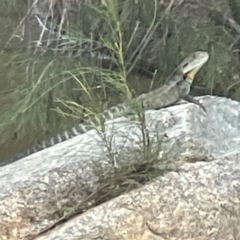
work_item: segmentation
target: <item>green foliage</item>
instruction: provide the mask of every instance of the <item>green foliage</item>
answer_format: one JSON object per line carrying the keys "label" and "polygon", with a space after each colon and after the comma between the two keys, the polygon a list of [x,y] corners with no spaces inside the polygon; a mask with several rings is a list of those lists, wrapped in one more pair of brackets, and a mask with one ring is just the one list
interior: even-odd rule
{"label": "green foliage", "polygon": [[[237,54],[238,48],[236,36],[228,29],[217,24],[208,14],[200,15],[201,7],[195,12],[175,6],[167,10],[158,1],[132,0],[115,0],[111,1],[97,0],[92,4],[85,5],[81,12],[81,17],[80,21],[64,22],[63,27],[67,33],[57,45],[42,46],[48,50],[43,56],[20,53],[17,58],[13,56],[11,60],[17,66],[16,59],[21,59],[21,74],[18,67],[12,69],[6,74],[11,92],[8,97],[9,109],[4,108],[4,113],[0,117],[0,131],[2,135],[2,142],[7,141],[16,131],[19,139],[23,139],[27,134],[29,128],[42,132],[56,132],[73,124],[86,115],[97,113],[106,107],[132,98],[132,93],[137,90],[138,82],[130,86],[133,73],[148,74],[149,78],[141,81],[149,81],[148,85],[143,84],[143,90],[158,87],[169,79],[175,72],[180,61],[192,52],[198,50],[209,51],[210,59],[207,65],[198,75],[195,84],[206,87],[206,92],[224,95],[226,91],[240,98],[238,81],[233,80],[233,72],[238,71],[239,62]],[[4,2],[9,8],[18,2]],[[13,80],[16,75],[21,76],[22,81]],[[102,55],[107,57],[97,58]],[[15,90],[11,91],[14,85]],[[81,49],[81,53],[76,54]]]}
{"label": "green foliage", "polygon": [[[25,83],[12,93],[14,96],[14,102],[0,119],[0,129],[2,132],[2,141],[5,141],[11,133],[10,128],[15,130],[21,139],[27,132],[27,128],[31,127],[48,131],[50,125],[59,125],[58,116],[53,118],[51,109],[54,109],[64,117],[69,116],[76,118],[84,117],[83,111],[90,113],[99,112],[103,108],[99,105],[97,111],[96,107],[96,103],[91,105],[96,99],[99,103],[95,88],[101,89],[100,94],[106,95],[106,91],[118,92],[123,100],[130,99],[132,94],[127,82],[128,75],[132,70],[143,53],[151,38],[155,32],[159,23],[156,23],[157,13],[156,2],[153,3],[148,11],[145,10],[147,4],[137,5],[132,1],[124,1],[122,14],[118,14],[121,10],[121,6],[118,1],[102,1],[100,6],[88,5],[83,13],[82,20],[79,25],[71,25],[68,29],[68,37],[65,36],[65,43],[61,43],[57,48],[65,47],[66,51],[71,52],[71,45],[68,45],[68,40],[88,43],[88,51],[94,53],[95,49],[99,47],[106,49],[114,61],[115,65],[115,70],[104,70],[84,62],[77,64],[76,69],[66,68],[59,58],[54,59],[48,55],[44,54],[45,62],[36,56],[34,62],[25,62],[26,66]],[[71,91],[72,86],[76,89],[80,95],[81,101],[85,102],[83,105],[76,102]],[[133,7],[139,7],[138,14],[131,15]],[[132,16],[130,27],[128,16]],[[144,25],[140,27],[140,21],[144,21]]]}
{"label": "green foliage", "polygon": [[240,24],[240,1],[238,0],[229,0],[228,3],[229,6],[232,12],[232,15],[235,21],[239,24]]}

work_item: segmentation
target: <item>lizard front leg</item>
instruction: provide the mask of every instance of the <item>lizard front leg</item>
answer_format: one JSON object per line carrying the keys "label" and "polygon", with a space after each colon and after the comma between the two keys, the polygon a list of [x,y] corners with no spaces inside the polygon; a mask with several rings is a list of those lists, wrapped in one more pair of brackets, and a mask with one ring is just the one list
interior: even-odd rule
{"label": "lizard front leg", "polygon": [[190,95],[187,94],[185,95],[181,98],[189,102],[193,103],[197,105],[205,112],[206,112],[206,109],[200,102]]}

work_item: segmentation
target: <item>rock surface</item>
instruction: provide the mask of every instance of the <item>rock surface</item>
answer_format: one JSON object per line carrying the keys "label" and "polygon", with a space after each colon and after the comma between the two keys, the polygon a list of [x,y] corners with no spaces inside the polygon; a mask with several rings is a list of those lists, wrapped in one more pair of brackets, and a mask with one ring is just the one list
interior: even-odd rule
{"label": "rock surface", "polygon": [[110,240],[125,239],[138,240],[142,239],[149,240],[187,240],[191,239],[212,240],[233,240],[240,239],[240,232],[239,228],[240,220],[240,201],[239,197],[240,189],[240,170],[239,157],[240,151],[210,162],[187,163],[183,165],[183,170],[180,174],[172,172],[158,178],[152,183],[130,193],[121,196],[91,210],[80,216],[73,219],[54,231],[36,239],[39,240],[62,240],[66,239],[73,240],[92,240],[99,239]]}
{"label": "rock surface", "polygon": [[[81,206],[81,209],[87,209],[92,203],[86,200],[90,195],[101,187],[99,180],[100,176],[110,177],[115,170],[154,161],[154,165],[160,169],[180,170],[179,174],[171,172],[152,183],[88,211],[46,236],[39,239],[96,239],[97,235],[101,239],[169,239],[184,239],[184,236],[201,239],[226,239],[227,234],[232,234],[233,224],[230,229],[231,211],[239,218],[239,183],[240,120],[239,116],[240,106],[238,102],[223,98],[206,96],[201,100],[207,109],[206,115],[198,106],[191,104],[183,104],[156,111],[147,111],[145,123],[122,118],[107,122],[105,134],[100,134],[93,130],[62,143],[27,157],[9,165],[0,168],[0,234],[3,240],[12,240],[31,239],[46,228],[58,221],[63,215],[63,209],[72,206]],[[145,150],[148,136],[150,143],[150,158],[146,159]],[[219,227],[226,223],[226,228]]]}

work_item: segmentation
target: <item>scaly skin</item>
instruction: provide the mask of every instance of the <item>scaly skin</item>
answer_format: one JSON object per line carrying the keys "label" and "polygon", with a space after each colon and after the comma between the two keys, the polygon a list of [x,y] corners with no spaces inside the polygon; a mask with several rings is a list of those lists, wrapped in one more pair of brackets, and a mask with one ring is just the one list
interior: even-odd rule
{"label": "scaly skin", "polygon": [[207,61],[209,57],[208,52],[195,52],[185,59],[179,66],[179,73],[172,79],[168,83],[157,89],[151,92],[141,95],[137,98],[133,99],[131,103],[123,103],[109,109],[95,116],[89,117],[83,120],[84,122],[51,138],[48,140],[44,141],[40,144],[37,144],[33,147],[9,159],[0,163],[0,167],[27,156],[31,154],[42,150],[86,132],[92,129],[96,129],[101,131],[102,122],[108,120],[109,120],[125,115],[136,112],[136,108],[144,108],[140,110],[157,109],[166,107],[172,105],[177,102],[181,98],[194,103],[201,107],[205,112],[205,107],[192,97],[189,94],[192,82],[196,74]]}

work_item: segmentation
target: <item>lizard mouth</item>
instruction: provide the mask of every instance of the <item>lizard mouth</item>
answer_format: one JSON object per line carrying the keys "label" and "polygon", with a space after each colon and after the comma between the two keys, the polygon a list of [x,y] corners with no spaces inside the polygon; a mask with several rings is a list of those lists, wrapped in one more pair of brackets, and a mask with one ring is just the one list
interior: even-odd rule
{"label": "lizard mouth", "polygon": [[184,76],[185,78],[193,80],[194,79],[197,72],[201,69],[202,65],[192,70],[187,72],[188,73],[183,74],[186,76]]}
{"label": "lizard mouth", "polygon": [[188,72],[183,74],[183,78],[184,80],[189,79],[193,80],[196,73],[195,74],[191,72],[193,71],[190,71]]}

